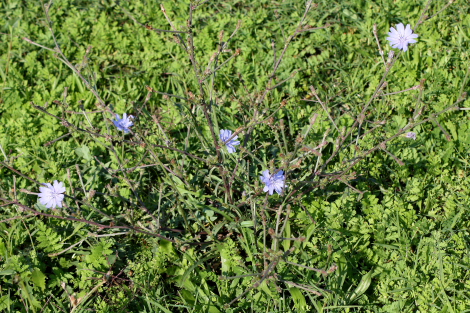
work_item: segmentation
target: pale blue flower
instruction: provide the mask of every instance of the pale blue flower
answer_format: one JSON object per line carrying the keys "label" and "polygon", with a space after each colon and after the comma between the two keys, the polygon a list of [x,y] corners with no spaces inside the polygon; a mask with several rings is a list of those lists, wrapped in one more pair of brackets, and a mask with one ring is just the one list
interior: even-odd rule
{"label": "pale blue flower", "polygon": [[235,140],[239,137],[238,136],[234,136],[231,140],[230,138],[232,137],[232,131],[230,130],[222,130],[224,129],[220,130],[220,137],[221,141],[223,141],[226,146],[229,153],[233,153],[236,152],[235,146],[240,144],[240,142]]}
{"label": "pale blue flower", "polygon": [[414,132],[409,132],[405,134],[406,139],[407,138],[410,138],[414,140],[416,140],[417,136],[418,135]]}
{"label": "pale blue flower", "polygon": [[133,122],[130,120],[134,118],[132,115],[127,116],[126,112],[125,114],[124,112],[122,120],[118,114],[116,114],[116,120],[113,120],[114,125],[120,130],[126,132],[124,133],[129,133],[130,131],[129,127],[133,126]]}
{"label": "pale blue flower", "polygon": [[414,39],[418,37],[418,35],[413,33],[411,27],[408,23],[405,27],[402,23],[396,24],[396,29],[392,27],[390,28],[390,32],[388,33],[389,37],[385,38],[390,41],[390,45],[394,48],[397,48],[407,52],[408,48],[408,44],[418,42]]}
{"label": "pale blue flower", "polygon": [[57,207],[62,208],[62,202],[64,198],[63,194],[66,190],[62,183],[55,180],[53,184],[47,183],[43,183],[44,187],[39,187],[40,193],[38,194],[40,203],[49,208],[53,208]]}
{"label": "pale blue flower", "polygon": [[266,185],[263,190],[265,192],[269,191],[269,195],[272,195],[275,190],[278,194],[282,194],[283,188],[285,188],[285,176],[283,170],[279,170],[279,171],[272,175],[271,176],[269,170],[266,170],[262,172],[262,176],[260,176],[261,181]]}

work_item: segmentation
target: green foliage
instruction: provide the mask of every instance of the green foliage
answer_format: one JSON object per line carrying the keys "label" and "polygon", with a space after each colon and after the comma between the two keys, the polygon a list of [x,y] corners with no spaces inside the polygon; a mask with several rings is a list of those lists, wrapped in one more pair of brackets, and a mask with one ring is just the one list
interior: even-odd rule
{"label": "green foliage", "polygon": [[36,225],[37,229],[38,229],[35,237],[38,242],[37,247],[42,249],[45,253],[61,251],[63,244],[61,243],[62,239],[61,236],[55,231],[51,228],[39,221]]}
{"label": "green foliage", "polygon": [[[60,54],[29,43],[24,37],[51,49],[55,46],[41,1],[8,1],[0,3],[4,23],[0,28],[0,93],[0,194],[2,210],[0,216],[0,312],[102,311],[106,312],[463,312],[469,307],[469,178],[470,123],[464,110],[434,115],[455,103],[468,88],[470,5],[458,1],[418,27],[419,41],[398,57],[386,78],[388,84],[377,98],[371,100],[385,71],[372,31],[375,23],[385,59],[390,49],[385,39],[389,27],[401,22],[415,25],[423,13],[423,4],[415,1],[322,1],[306,15],[305,26],[325,28],[300,32],[289,42],[305,10],[306,1],[163,1],[166,14],[153,1],[55,1],[49,12],[56,39],[69,63],[56,59]],[[63,209],[49,210],[37,202],[38,183],[62,180],[67,188]],[[266,197],[258,177],[264,169],[283,169],[288,175],[286,194]],[[242,145],[231,155],[217,138],[220,129],[237,130]],[[135,115],[131,135],[118,132],[112,122],[115,112]],[[446,5],[447,1],[432,1],[426,14],[430,17]],[[416,142],[404,137],[403,130],[411,124],[418,137]],[[421,89],[388,95],[394,93],[422,84]],[[194,6],[190,32],[188,5]],[[181,30],[179,34],[151,30]],[[468,100],[459,103],[459,107],[469,107]],[[315,87],[320,104],[309,86]]]}

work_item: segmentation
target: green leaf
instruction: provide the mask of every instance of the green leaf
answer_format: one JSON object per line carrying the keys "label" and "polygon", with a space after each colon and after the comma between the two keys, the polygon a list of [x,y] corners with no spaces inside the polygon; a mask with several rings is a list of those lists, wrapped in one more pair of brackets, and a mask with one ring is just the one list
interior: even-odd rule
{"label": "green leaf", "polygon": [[371,283],[372,274],[372,270],[363,276],[359,284],[349,298],[349,301],[353,301],[365,293],[365,292],[369,287]]}
{"label": "green leaf", "polygon": [[0,275],[5,275],[3,276],[10,275],[11,275],[15,273],[15,271],[11,269],[7,269],[7,270],[0,271]]}
{"label": "green leaf", "polygon": [[254,222],[252,221],[244,221],[240,223],[240,226],[243,227],[252,227],[254,226]]}
{"label": "green leaf", "polygon": [[2,239],[0,237],[0,256],[3,256],[5,259],[7,256],[7,250],[4,243]]}
{"label": "green leaf", "polygon": [[160,242],[160,247],[161,251],[165,253],[166,254],[171,255],[175,254],[175,251],[173,245],[170,241],[162,240]]}
{"label": "green leaf", "polygon": [[44,290],[46,286],[45,284],[45,280],[46,276],[42,273],[40,269],[36,268],[35,267],[32,273],[31,278],[31,279],[36,287],[38,287]]}
{"label": "green leaf", "polygon": [[84,145],[83,144],[80,148],[76,148],[75,151],[76,154],[80,157],[88,161],[90,161],[92,160],[92,156],[90,151],[88,147]]}
{"label": "green leaf", "polygon": [[115,263],[117,258],[117,256],[115,255],[109,255],[107,258],[108,264],[111,265]]}
{"label": "green leaf", "polygon": [[221,261],[222,266],[221,267],[222,273],[227,273],[230,269],[230,260],[231,258],[230,251],[226,249],[220,249],[220,253]]}
{"label": "green leaf", "polygon": [[0,298],[0,311],[7,312],[8,312],[7,310],[12,304],[12,300],[11,300],[9,295],[8,294],[1,297]]}
{"label": "green leaf", "polygon": [[42,222],[37,224],[37,232],[36,239],[38,243],[37,247],[44,248],[44,252],[56,252],[61,249],[63,245],[61,242],[61,236],[51,228],[47,228],[49,227]]}
{"label": "green leaf", "polygon": [[210,305],[208,309],[208,312],[211,313],[219,313],[221,312],[218,308],[213,305]]}
{"label": "green leaf", "polygon": [[458,140],[459,139],[458,137],[456,128],[454,124],[450,121],[446,121],[445,124],[447,126],[451,133],[454,140]]}
{"label": "green leaf", "polygon": [[[286,238],[290,238],[291,236],[291,232],[290,223],[289,219],[286,224],[285,231],[285,233],[283,234]],[[283,240],[282,243],[282,245],[284,249],[284,251],[288,251],[290,247],[291,241],[287,240]]]}
{"label": "green leaf", "polygon": [[289,288],[289,290],[294,301],[294,304],[296,308],[299,312],[301,312],[305,311],[307,305],[306,302],[305,298],[301,291],[298,288],[294,287],[293,288]]}
{"label": "green leaf", "polygon": [[179,291],[183,299],[192,305],[195,301],[195,299],[192,293],[187,290],[183,289]]}
{"label": "green leaf", "polygon": [[87,255],[84,259],[89,263],[93,264],[94,268],[98,268],[101,266],[108,266],[107,256],[111,255],[114,251],[110,249],[112,245],[112,243],[108,242],[99,242],[99,243],[91,248],[91,254]]}
{"label": "green leaf", "polygon": [[147,295],[146,300],[146,301],[153,304],[159,308],[162,312],[167,313],[172,313],[172,312],[168,310],[160,304],[159,303],[154,301],[150,298]]}

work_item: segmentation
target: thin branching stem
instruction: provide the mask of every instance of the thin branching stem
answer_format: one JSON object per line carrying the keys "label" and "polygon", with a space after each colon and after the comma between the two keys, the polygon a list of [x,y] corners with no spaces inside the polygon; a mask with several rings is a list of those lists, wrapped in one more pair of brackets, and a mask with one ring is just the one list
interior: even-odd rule
{"label": "thin branching stem", "polygon": [[175,243],[173,239],[168,238],[159,234],[147,232],[135,227],[129,225],[123,226],[125,225],[110,225],[102,224],[92,221],[78,218],[61,216],[57,215],[50,214],[38,211],[17,201],[11,201],[7,199],[0,197],[0,201],[9,202],[10,205],[16,205],[20,207],[25,210],[32,212],[37,216],[38,215],[46,217],[83,223],[103,229],[127,229],[132,230],[136,232],[159,238]]}

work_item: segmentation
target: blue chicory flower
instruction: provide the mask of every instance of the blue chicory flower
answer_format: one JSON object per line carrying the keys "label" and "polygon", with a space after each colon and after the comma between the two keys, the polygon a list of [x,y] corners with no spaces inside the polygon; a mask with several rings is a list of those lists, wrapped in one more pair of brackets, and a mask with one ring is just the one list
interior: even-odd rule
{"label": "blue chicory flower", "polygon": [[63,187],[63,182],[58,182],[56,179],[53,184],[47,183],[43,183],[44,187],[39,187],[40,193],[38,194],[40,203],[49,208],[53,208],[57,207],[62,208],[62,202],[64,198],[63,194],[66,190],[64,186]]}
{"label": "blue chicory flower", "polygon": [[282,194],[283,188],[285,188],[285,178],[284,171],[282,170],[277,171],[275,174],[271,175],[270,174],[269,170],[266,170],[262,172],[262,176],[260,176],[261,181],[266,185],[263,190],[265,192],[269,191],[269,195],[272,195],[275,190],[278,194]]}
{"label": "blue chicory flower", "polygon": [[416,140],[417,136],[418,135],[414,132],[409,132],[405,134],[406,139],[407,138],[410,138],[414,140]]}
{"label": "blue chicory flower", "polygon": [[223,141],[226,146],[229,153],[233,153],[236,152],[235,146],[240,144],[240,142],[235,140],[239,137],[238,136],[234,136],[231,140],[230,138],[232,135],[232,131],[230,130],[222,130],[224,129],[220,130],[220,137],[221,141]]}
{"label": "blue chicory flower", "polygon": [[390,32],[388,33],[389,37],[385,38],[390,41],[390,45],[394,48],[397,48],[407,52],[408,48],[408,44],[418,42],[414,39],[418,37],[418,35],[413,33],[411,27],[408,23],[405,27],[402,23],[396,24],[396,29],[392,27],[390,28]]}
{"label": "blue chicory flower", "polygon": [[125,114],[124,112],[122,120],[118,114],[116,114],[116,120],[113,120],[114,125],[120,130],[126,132],[124,133],[129,133],[130,131],[129,127],[133,126],[133,122],[130,120],[134,118],[132,115],[127,116],[126,112]]}

